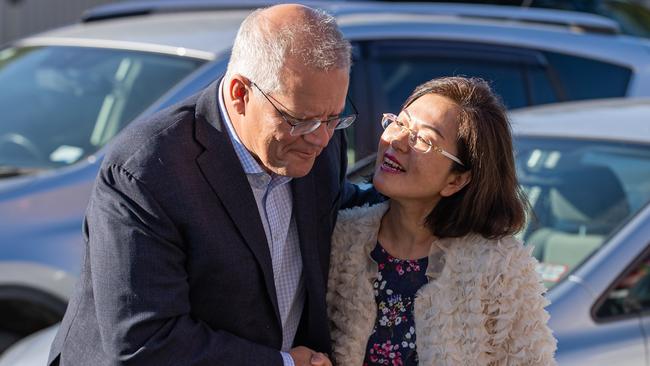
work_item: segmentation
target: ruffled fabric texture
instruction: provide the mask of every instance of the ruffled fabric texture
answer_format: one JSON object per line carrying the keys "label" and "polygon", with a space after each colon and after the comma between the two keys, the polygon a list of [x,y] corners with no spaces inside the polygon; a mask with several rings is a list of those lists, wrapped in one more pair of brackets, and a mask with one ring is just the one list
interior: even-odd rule
{"label": "ruffled fabric texture", "polygon": [[[421,365],[473,365],[500,366],[521,365],[544,366],[556,364],[553,357],[556,347],[556,341],[547,325],[549,314],[543,309],[549,303],[544,296],[545,290],[535,270],[536,262],[531,255],[531,250],[512,237],[507,237],[500,240],[489,240],[477,235],[470,235],[465,237],[442,239],[435,243],[444,253],[444,266],[441,272],[433,274],[428,283],[418,291],[414,305],[417,349]],[[333,343],[333,358],[338,366],[362,366],[367,341],[375,322],[376,308],[372,284],[378,268],[368,255],[376,243],[380,220],[388,208],[388,202],[377,205],[354,208],[340,212],[333,238],[327,300]]]}

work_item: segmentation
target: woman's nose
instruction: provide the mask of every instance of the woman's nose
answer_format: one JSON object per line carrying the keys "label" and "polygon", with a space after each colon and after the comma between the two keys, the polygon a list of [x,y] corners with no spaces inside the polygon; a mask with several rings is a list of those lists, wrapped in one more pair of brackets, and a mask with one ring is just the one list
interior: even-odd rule
{"label": "woman's nose", "polygon": [[394,149],[405,152],[409,150],[409,141],[411,138],[411,132],[406,129],[402,129],[398,134],[394,135],[390,141],[390,144]]}

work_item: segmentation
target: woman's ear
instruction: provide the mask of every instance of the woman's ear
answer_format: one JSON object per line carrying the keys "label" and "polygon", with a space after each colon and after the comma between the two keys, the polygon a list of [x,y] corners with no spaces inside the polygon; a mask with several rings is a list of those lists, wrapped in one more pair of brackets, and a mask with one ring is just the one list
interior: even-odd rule
{"label": "woman's ear", "polygon": [[471,172],[469,171],[459,173],[451,173],[448,181],[445,187],[441,190],[440,195],[444,197],[447,197],[452,195],[459,191],[468,184],[471,180]]}
{"label": "woman's ear", "polygon": [[239,74],[235,74],[232,78],[227,88],[224,92],[227,96],[225,102],[229,104],[238,114],[245,115],[245,108],[248,101],[248,95],[247,82],[249,81]]}

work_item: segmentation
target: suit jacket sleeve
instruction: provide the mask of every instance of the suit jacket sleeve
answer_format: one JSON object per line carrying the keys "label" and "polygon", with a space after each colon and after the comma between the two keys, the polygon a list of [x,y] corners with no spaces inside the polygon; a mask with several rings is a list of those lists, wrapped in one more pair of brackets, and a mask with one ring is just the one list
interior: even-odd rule
{"label": "suit jacket sleeve", "polygon": [[340,209],[346,209],[363,205],[368,204],[372,205],[383,202],[387,199],[383,196],[372,186],[366,189],[363,189],[356,185],[346,180],[344,183],[342,190],[342,197]]}
{"label": "suit jacket sleeve", "polygon": [[93,293],[103,348],[106,353],[115,357],[124,365],[283,365],[279,350],[257,344],[218,329],[212,329],[200,320],[193,317],[189,297],[189,280],[185,265],[185,245],[177,228],[144,185],[122,167],[115,165],[105,165],[100,172],[87,213],[87,225],[92,276]]}
{"label": "suit jacket sleeve", "polygon": [[363,189],[347,180],[346,176],[347,170],[347,138],[343,130],[341,132],[341,161],[345,163],[342,164],[340,182],[341,192],[341,197],[339,209],[345,209],[363,205],[366,204],[374,204],[382,202],[386,200],[386,198],[377,192],[373,186],[366,189]]}

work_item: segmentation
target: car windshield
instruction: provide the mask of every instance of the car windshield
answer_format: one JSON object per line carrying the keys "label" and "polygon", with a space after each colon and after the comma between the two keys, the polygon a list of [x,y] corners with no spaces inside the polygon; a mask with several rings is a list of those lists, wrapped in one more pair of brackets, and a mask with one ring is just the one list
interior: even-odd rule
{"label": "car windshield", "polygon": [[525,230],[518,235],[526,244],[534,247],[533,253],[540,263],[538,268],[546,287],[552,287],[563,279],[589,256],[598,250],[618,228],[650,201],[650,146],[597,141],[551,138],[532,138],[519,136],[516,140],[516,160],[518,177],[532,207],[534,214],[530,216]]}
{"label": "car windshield", "polygon": [[72,164],[96,152],[132,120],[173,86],[200,66],[205,61],[179,56],[111,49],[79,47],[24,47],[20,48],[8,48],[0,51],[0,144],[0,168],[28,169],[37,168],[53,168]]}

